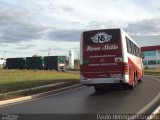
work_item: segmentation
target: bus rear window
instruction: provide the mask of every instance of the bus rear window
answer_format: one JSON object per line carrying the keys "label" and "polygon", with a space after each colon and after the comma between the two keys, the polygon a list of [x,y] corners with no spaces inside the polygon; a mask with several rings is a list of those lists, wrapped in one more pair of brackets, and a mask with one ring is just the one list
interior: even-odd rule
{"label": "bus rear window", "polygon": [[112,44],[119,43],[120,39],[120,31],[119,29],[115,30],[114,28],[114,30],[110,29],[111,30],[97,30],[84,32],[83,36],[84,44],[85,45],[96,45],[94,44],[99,45],[101,45],[103,43]]}

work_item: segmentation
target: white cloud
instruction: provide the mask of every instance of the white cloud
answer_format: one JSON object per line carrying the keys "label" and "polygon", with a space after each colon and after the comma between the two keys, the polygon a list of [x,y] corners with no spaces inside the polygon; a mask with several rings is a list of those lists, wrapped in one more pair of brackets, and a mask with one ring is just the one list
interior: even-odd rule
{"label": "white cloud", "polygon": [[75,42],[79,42],[80,40],[80,36],[82,32],[82,30],[57,30],[55,31],[54,29],[52,32],[51,30],[48,34],[48,35],[49,40],[58,41],[64,41]]}
{"label": "white cloud", "polygon": [[35,39],[35,40],[43,38],[45,31],[49,28],[47,28],[40,23],[37,19],[35,19],[23,10],[24,9],[18,9],[22,11],[19,11],[16,9],[4,7],[1,4],[0,7],[0,20],[1,18],[0,25],[0,42],[3,43],[12,43],[25,41],[29,41],[33,39]]}
{"label": "white cloud", "polygon": [[[83,30],[107,28],[120,27],[124,28],[128,32],[133,34],[131,35],[138,35],[136,34],[147,35],[160,34],[160,28],[159,24],[160,18],[159,19],[160,9],[160,0],[97,0],[84,0],[86,1],[78,0],[16,0],[1,0],[0,3],[0,42],[1,47],[0,50],[4,51],[5,50],[12,51],[18,55],[22,55],[23,51],[27,56],[34,53],[47,54],[43,52],[49,48],[55,49],[51,52],[54,54],[66,54],[68,53],[64,50],[68,50],[75,47],[79,48],[80,35]],[[18,51],[22,48],[29,48],[24,50]],[[17,46],[18,42],[22,46]],[[56,48],[60,48],[59,50]]]}
{"label": "white cloud", "polygon": [[126,30],[132,34],[143,35],[159,35],[160,33],[160,18],[154,18],[152,19],[145,19],[137,22],[129,23],[128,24],[127,28],[126,26],[125,29]]}
{"label": "white cloud", "polygon": [[131,35],[136,42],[141,46],[149,46],[160,45],[160,35]]}

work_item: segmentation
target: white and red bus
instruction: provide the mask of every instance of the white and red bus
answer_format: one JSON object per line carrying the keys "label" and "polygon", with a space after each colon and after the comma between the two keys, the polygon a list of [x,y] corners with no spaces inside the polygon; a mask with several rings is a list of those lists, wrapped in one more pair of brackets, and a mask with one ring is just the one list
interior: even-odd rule
{"label": "white and red bus", "polygon": [[138,81],[141,81],[141,79],[143,75],[143,67],[141,53],[141,49],[135,41],[125,32],[121,29],[99,29],[101,30],[97,30],[85,31],[82,33],[80,47],[80,64],[81,80],[80,80],[83,85],[91,86],[95,86],[94,87],[96,91],[100,91],[109,86],[116,85],[123,85],[127,86],[132,89],[136,86]]}

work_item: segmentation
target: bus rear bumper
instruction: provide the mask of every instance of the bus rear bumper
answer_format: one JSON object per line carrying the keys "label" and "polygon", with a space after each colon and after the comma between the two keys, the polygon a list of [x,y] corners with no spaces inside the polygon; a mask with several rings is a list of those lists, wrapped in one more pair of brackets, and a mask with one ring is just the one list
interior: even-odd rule
{"label": "bus rear bumper", "polygon": [[115,78],[117,79],[113,78],[94,78],[90,79],[81,79],[81,84],[84,85],[91,86],[99,84],[118,84],[127,83],[127,80],[126,82],[123,78],[123,80],[121,79]]}

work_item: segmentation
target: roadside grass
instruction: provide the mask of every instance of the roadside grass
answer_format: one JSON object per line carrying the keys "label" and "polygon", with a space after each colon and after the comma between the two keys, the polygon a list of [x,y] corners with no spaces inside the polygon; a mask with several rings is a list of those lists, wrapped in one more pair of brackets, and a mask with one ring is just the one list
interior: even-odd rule
{"label": "roadside grass", "polygon": [[160,69],[156,70],[150,69],[152,70],[144,70],[144,74],[147,75],[160,76]]}
{"label": "roadside grass", "polygon": [[0,94],[1,94],[13,91],[29,88],[40,86],[44,85],[51,84],[59,82],[72,82],[74,81],[78,82],[79,80],[79,74],[73,73],[68,73],[53,71],[35,70],[6,70],[0,69]]}

